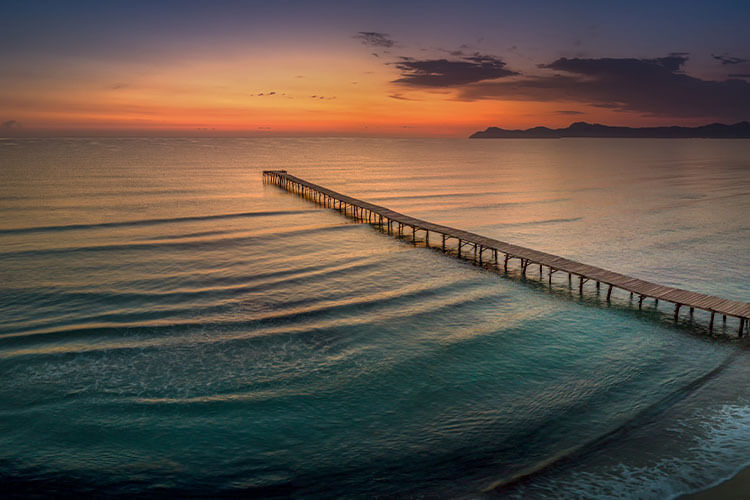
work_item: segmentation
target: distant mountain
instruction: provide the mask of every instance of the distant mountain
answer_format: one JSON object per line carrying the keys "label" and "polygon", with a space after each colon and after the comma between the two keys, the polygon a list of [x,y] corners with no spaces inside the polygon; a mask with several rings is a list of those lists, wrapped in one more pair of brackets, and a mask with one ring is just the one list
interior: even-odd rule
{"label": "distant mountain", "polygon": [[750,138],[750,122],[745,121],[730,125],[715,123],[697,127],[681,127],[677,126],[663,127],[644,127],[640,128],[618,127],[582,122],[572,123],[568,128],[554,129],[543,127],[536,127],[524,130],[508,130],[496,127],[490,127],[483,131],[479,131],[471,135],[470,138],[565,138],[574,137],[597,138]]}

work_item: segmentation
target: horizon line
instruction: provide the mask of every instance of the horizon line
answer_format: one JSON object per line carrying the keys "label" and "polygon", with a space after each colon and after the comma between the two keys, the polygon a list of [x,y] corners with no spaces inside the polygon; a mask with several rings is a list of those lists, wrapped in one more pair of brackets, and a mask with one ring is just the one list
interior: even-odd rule
{"label": "horizon line", "polygon": [[[59,129],[27,128],[16,126],[11,128],[0,129],[0,139],[83,138],[244,138],[248,139],[263,138],[412,138],[431,139],[468,138],[468,135],[449,133],[416,134],[400,133],[372,133],[336,132],[311,133],[272,131],[226,130],[186,129],[156,129],[151,133],[142,130],[126,129],[101,129],[97,130],[77,129]],[[616,128],[642,129],[661,128],[697,128],[714,125],[732,126],[750,122],[749,118],[743,120],[728,122],[716,121],[704,122],[699,125],[648,125],[642,126],[620,125],[610,125],[594,121],[590,122],[585,120],[571,121],[568,126],[559,127],[544,125],[535,125],[525,128],[503,128],[497,125],[486,125],[484,129],[474,129],[478,132],[492,128],[497,128],[508,131],[527,131],[540,128],[555,130],[563,130],[579,123]]]}

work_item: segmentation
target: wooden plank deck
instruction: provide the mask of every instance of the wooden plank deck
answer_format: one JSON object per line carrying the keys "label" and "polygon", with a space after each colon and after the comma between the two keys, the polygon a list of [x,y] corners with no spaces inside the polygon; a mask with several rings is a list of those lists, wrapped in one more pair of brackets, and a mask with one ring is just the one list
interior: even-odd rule
{"label": "wooden plank deck", "polygon": [[393,224],[399,224],[399,235],[405,226],[411,228],[414,235],[418,231],[425,231],[428,239],[430,232],[458,240],[459,257],[462,246],[473,245],[474,252],[478,252],[480,264],[484,251],[493,250],[493,257],[497,259],[497,252],[504,254],[505,262],[509,259],[520,259],[524,275],[528,265],[546,266],[551,274],[559,271],[578,277],[581,292],[585,281],[596,281],[598,286],[602,284],[609,285],[608,300],[612,286],[639,295],[639,305],[646,298],[665,301],[675,304],[675,320],[681,307],[704,310],[712,314],[709,329],[713,328],[714,314],[739,318],[738,335],[742,336],[745,326],[750,323],[750,303],[730,300],[686,290],[661,285],[579,262],[559,256],[490,238],[466,231],[411,217],[393,210],[345,195],[294,176],[282,170],[263,172],[264,179],[281,187],[301,194],[327,206],[340,207],[353,210],[358,219],[365,219],[365,213],[368,221],[387,225],[390,234],[393,230]]}

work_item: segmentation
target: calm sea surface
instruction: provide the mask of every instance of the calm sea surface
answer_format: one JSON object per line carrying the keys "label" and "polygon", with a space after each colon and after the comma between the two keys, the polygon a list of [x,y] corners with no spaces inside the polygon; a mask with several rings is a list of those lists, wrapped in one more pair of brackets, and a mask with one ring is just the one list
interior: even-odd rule
{"label": "calm sea surface", "polygon": [[[631,307],[626,294],[615,292],[610,306],[591,287],[581,299],[561,275],[549,289],[532,269],[525,281],[514,270],[507,277],[396,239],[262,182],[262,169],[284,168],[300,177],[407,214],[663,283],[743,301],[750,301],[750,140],[585,140],[209,139],[4,139],[0,148],[0,491],[83,494],[95,489],[113,494],[338,497],[389,496],[551,498],[667,498],[719,482],[750,462],[750,349],[741,342],[707,337],[705,315],[673,324],[670,305]],[[736,320],[729,319],[725,332],[735,336]]]}

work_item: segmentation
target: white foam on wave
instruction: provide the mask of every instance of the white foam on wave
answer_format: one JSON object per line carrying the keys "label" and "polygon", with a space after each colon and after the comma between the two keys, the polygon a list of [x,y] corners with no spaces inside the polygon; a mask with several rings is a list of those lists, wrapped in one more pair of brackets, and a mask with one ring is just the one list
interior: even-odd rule
{"label": "white foam on wave", "polygon": [[744,468],[750,466],[750,456],[747,451],[750,447],[750,405],[725,405],[709,415],[705,410],[696,413],[694,418],[680,424],[678,428],[672,429],[683,443],[689,443],[687,449],[678,456],[663,457],[650,464],[629,465],[621,464],[594,472],[572,470],[567,472],[564,478],[542,478],[513,492],[511,498],[580,498],[615,499],[673,499],[682,495],[706,489],[728,480]]}

